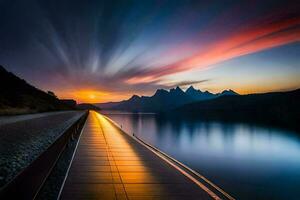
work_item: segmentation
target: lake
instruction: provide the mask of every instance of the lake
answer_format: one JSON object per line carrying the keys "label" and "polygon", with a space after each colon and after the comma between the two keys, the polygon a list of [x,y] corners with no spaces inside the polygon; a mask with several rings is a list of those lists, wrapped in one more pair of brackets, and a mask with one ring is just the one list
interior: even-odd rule
{"label": "lake", "polygon": [[206,122],[198,120],[170,120],[158,116],[154,114],[137,114],[105,111],[103,113],[122,126],[127,133],[134,134],[138,137],[165,152],[203,175],[231,195],[237,199],[259,199],[263,200],[270,199],[284,199],[295,200],[300,198],[300,134],[282,129],[239,123]]}

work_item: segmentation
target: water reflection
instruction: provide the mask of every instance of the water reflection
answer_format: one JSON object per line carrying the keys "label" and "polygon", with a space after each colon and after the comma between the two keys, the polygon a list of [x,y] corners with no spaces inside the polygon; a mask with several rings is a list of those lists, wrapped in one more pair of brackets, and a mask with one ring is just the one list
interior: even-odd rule
{"label": "water reflection", "polygon": [[171,120],[154,115],[132,114],[106,114],[112,119],[123,126],[123,129],[130,133],[134,133],[139,137],[171,155],[212,180],[228,192],[239,199],[296,199],[300,194],[300,137],[295,133],[281,129],[277,129],[270,127],[264,127],[246,124],[232,123],[208,122],[193,120]]}

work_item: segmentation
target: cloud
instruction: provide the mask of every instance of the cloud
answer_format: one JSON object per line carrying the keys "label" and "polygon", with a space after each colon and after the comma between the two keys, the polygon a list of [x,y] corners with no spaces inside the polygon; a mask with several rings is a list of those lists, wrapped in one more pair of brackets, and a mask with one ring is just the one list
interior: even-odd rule
{"label": "cloud", "polygon": [[[206,69],[210,67],[214,64],[238,57],[275,47],[291,43],[300,41],[300,27],[294,27],[293,25],[300,25],[300,19],[292,21],[294,23],[278,24],[282,26],[267,27],[263,30],[250,30],[237,33],[235,35],[213,43],[207,46],[203,50],[192,56],[177,62],[155,68],[146,68],[143,66],[134,64],[135,57],[122,65],[127,66],[116,73],[109,75],[102,73],[96,72],[92,74],[88,72],[84,74],[80,70],[78,76],[71,76],[68,78],[73,79],[73,83],[78,82],[78,80],[82,80],[81,85],[87,84],[90,87],[96,87],[100,89],[111,90],[111,91],[134,90],[150,90],[161,85],[157,84],[166,76],[182,72],[198,69]],[[278,27],[284,27],[284,30],[279,29]],[[176,83],[176,85],[181,85],[180,83]],[[143,54],[138,55],[143,57]]]}
{"label": "cloud", "polygon": [[205,83],[211,80],[212,79],[203,79],[203,80],[187,81],[174,82],[166,84],[166,88],[170,89],[171,88],[178,87],[176,86],[182,87],[186,86],[195,85],[203,83]]}
{"label": "cloud", "polygon": [[152,82],[161,79],[162,77],[190,70],[199,69],[205,69],[211,67],[211,65],[215,64],[238,57],[276,47],[300,41],[300,16],[295,17],[277,22],[273,22],[262,26],[257,25],[253,27],[248,27],[247,29],[235,32],[233,35],[227,37],[209,44],[199,52],[189,57],[174,63],[152,69],[141,71],[138,76],[134,76],[127,79],[125,83],[134,84]]}

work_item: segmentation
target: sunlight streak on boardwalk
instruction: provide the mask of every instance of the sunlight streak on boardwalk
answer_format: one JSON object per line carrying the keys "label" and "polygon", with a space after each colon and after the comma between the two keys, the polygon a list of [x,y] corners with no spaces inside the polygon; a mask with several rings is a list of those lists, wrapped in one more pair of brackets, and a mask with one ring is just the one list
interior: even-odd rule
{"label": "sunlight streak on boardwalk", "polygon": [[88,118],[81,136],[75,156],[71,166],[61,194],[60,199],[201,199],[211,199],[211,197],[188,178],[133,139],[121,131],[105,118],[101,114],[91,111]]}

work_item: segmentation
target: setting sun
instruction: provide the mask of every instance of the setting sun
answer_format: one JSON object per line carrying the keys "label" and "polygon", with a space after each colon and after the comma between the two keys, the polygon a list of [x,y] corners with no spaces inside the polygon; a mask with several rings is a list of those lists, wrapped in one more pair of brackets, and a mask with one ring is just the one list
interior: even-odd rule
{"label": "setting sun", "polygon": [[62,91],[57,93],[57,95],[61,98],[66,98],[66,99],[70,98],[74,99],[79,103],[100,103],[108,101],[118,101],[119,99],[126,98],[130,97],[130,94],[123,94],[110,92],[104,91],[100,91],[92,89],[78,89],[80,90]]}
{"label": "setting sun", "polygon": [[95,99],[95,95],[93,94],[92,94],[88,97],[91,99]]}

